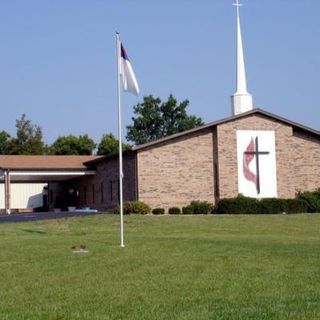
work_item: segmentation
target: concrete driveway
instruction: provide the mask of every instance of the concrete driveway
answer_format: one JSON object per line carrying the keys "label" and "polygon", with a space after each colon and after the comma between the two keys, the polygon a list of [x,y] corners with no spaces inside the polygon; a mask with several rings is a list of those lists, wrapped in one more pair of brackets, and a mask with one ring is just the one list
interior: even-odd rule
{"label": "concrete driveway", "polygon": [[29,213],[9,214],[11,215],[4,214],[0,214],[0,223],[11,222],[23,222],[27,221],[46,220],[57,219],[73,217],[77,217],[90,216],[98,214],[102,214],[98,212],[71,212],[65,211],[63,212],[53,212],[33,213]]}

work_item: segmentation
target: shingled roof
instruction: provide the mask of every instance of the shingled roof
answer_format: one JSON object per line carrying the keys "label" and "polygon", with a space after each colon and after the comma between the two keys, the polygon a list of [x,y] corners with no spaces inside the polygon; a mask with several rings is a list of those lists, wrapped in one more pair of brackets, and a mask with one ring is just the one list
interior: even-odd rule
{"label": "shingled roof", "polygon": [[25,170],[81,170],[88,169],[84,163],[93,160],[100,158],[102,156],[91,156],[86,155],[82,156],[70,155],[7,155],[0,155],[0,169]]}

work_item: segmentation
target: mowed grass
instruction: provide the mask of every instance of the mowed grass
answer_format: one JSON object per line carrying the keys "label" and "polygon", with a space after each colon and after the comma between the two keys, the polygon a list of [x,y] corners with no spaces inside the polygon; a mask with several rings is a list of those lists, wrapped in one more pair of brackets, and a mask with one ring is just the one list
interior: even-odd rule
{"label": "mowed grass", "polygon": [[[125,216],[125,248],[119,248],[119,216],[100,215],[90,217],[0,225],[0,319],[161,319],[320,319],[320,215],[230,216]],[[80,244],[86,245],[89,253],[73,253],[71,247]]]}

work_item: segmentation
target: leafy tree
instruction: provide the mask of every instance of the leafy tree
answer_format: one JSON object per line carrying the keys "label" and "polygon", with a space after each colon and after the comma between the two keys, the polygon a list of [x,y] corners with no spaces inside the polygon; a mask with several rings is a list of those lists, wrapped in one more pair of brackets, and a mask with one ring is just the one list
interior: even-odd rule
{"label": "leafy tree", "polygon": [[8,149],[8,145],[10,138],[10,134],[5,131],[0,131],[0,154],[7,154]]}
{"label": "leafy tree", "polygon": [[31,120],[26,119],[26,115],[24,113],[19,120],[16,120],[16,127],[17,129],[16,138],[12,138],[8,141],[7,148],[7,154],[26,155],[39,155],[44,154],[45,150],[45,146],[42,140],[42,132],[41,128],[37,125],[32,124]]}
{"label": "leafy tree", "polygon": [[[115,137],[113,134],[104,134],[98,146],[98,149],[97,154],[100,155],[109,155],[118,153],[119,147],[119,141]],[[131,149],[131,146],[123,143],[122,146],[123,150],[127,150]]]}
{"label": "leafy tree", "polygon": [[202,119],[192,115],[188,115],[186,110],[189,104],[189,100],[185,100],[179,103],[177,101],[171,94],[166,102],[162,102],[160,98],[156,98],[151,95],[144,97],[143,103],[138,103],[134,108],[134,113],[137,117],[132,117],[133,125],[127,126],[127,140],[132,141],[137,145],[142,144],[162,138],[169,135],[197,127],[203,124]]}
{"label": "leafy tree", "polygon": [[50,154],[59,155],[91,155],[96,145],[95,145],[94,141],[86,134],[78,137],[73,135],[63,136],[58,137],[55,142],[51,145],[50,150]]}

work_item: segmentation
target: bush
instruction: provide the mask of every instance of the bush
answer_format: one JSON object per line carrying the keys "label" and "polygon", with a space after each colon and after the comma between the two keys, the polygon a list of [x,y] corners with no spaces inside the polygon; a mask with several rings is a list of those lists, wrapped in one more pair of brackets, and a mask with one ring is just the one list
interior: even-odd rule
{"label": "bush", "polygon": [[307,212],[308,208],[308,203],[305,201],[301,199],[286,199],[281,201],[283,201],[283,212],[290,214],[295,213],[303,213]]}
{"label": "bush", "polygon": [[[140,214],[145,215],[150,213],[151,212],[151,208],[148,205],[141,201],[127,201],[129,202],[125,202],[123,206],[123,214]],[[119,214],[120,210],[119,207],[116,212],[117,213]]]}
{"label": "bush", "polygon": [[186,215],[190,215],[193,214],[193,207],[190,205],[187,206],[182,208],[182,213]]}
{"label": "bush", "polygon": [[169,207],[168,213],[174,215],[182,214],[181,213],[181,209],[178,207],[171,207],[170,209]]}
{"label": "bush", "polygon": [[189,205],[183,208],[183,214],[208,214],[212,212],[213,208],[213,204],[210,203],[206,201],[192,201]]}
{"label": "bush", "polygon": [[152,214],[157,215],[163,215],[165,213],[165,209],[163,208],[155,208],[152,210]]}
{"label": "bush", "polygon": [[285,212],[284,208],[285,200],[276,198],[264,198],[260,200],[259,199],[258,205],[259,213],[264,214],[278,214],[283,212],[284,210]]}
{"label": "bush", "polygon": [[315,190],[317,191],[312,192],[306,191],[308,192],[299,192],[297,195],[297,199],[304,200],[307,204],[307,212],[311,212],[312,213],[316,212],[320,212],[320,189]]}
{"label": "bush", "polygon": [[210,203],[206,201],[193,201],[192,200],[191,205],[193,208],[193,214],[208,214],[212,213],[213,209],[213,204]]}
{"label": "bush", "polygon": [[259,206],[259,200],[252,198],[240,195],[234,198],[229,198],[221,199],[217,204],[215,208],[214,212],[220,214],[255,214],[260,213]]}

